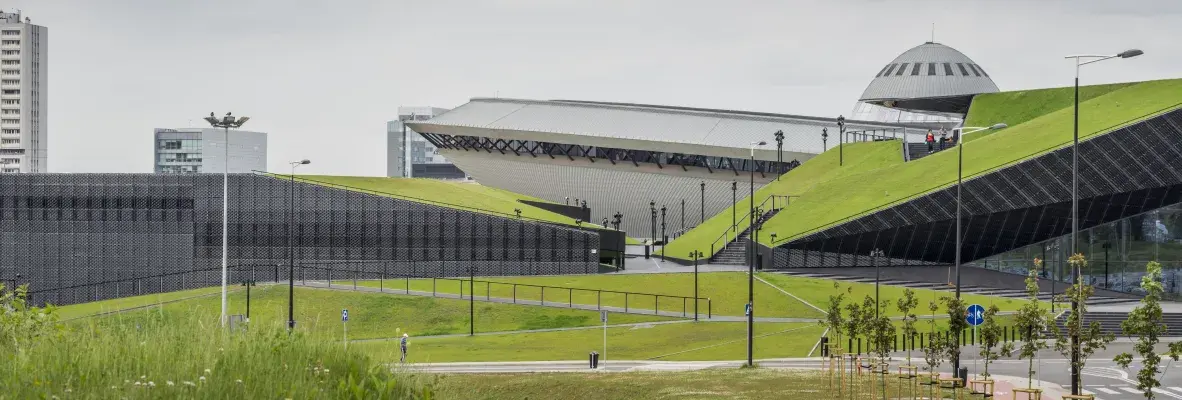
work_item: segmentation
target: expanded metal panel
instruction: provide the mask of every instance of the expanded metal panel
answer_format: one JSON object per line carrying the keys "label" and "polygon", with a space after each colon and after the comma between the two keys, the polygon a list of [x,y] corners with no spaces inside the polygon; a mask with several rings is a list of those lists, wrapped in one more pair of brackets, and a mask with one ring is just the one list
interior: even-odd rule
{"label": "expanded metal panel", "polygon": [[[590,231],[452,209],[359,192],[261,176],[236,174],[229,177],[228,280],[233,285],[251,278],[262,281],[285,279],[290,275],[302,280],[343,280],[414,276],[419,277],[464,276],[470,273],[508,275],[589,273],[597,270],[598,235]],[[0,281],[30,285],[35,302],[65,304],[210,286],[221,283],[222,249],[222,176],[216,175],[92,174],[28,174],[0,176]],[[295,263],[289,274],[289,258]]]}

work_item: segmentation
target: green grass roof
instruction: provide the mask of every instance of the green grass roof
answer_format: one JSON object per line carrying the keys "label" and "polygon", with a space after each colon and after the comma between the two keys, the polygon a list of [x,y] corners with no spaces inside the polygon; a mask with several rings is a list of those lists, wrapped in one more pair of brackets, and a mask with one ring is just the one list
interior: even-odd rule
{"label": "green grass roof", "polygon": [[[848,144],[840,151],[836,147],[808,161],[755,192],[756,205],[760,204],[771,195],[799,196],[808,192],[817,184],[833,179],[895,165],[902,164],[902,151],[901,142],[895,141],[867,142]],[[711,244],[730,227],[732,220],[731,206],[722,211],[669,243],[665,250],[668,257],[685,259],[691,249],[700,249],[708,258]],[[741,219],[749,210],[749,201],[745,198],[737,204],[737,219]],[[840,152],[844,152],[845,168],[836,168],[841,157]],[[749,221],[744,221],[738,224],[737,230],[741,232],[747,228]],[[721,251],[721,244],[713,250]]]}
{"label": "green grass roof", "polygon": [[[974,97],[965,121],[964,126],[988,126],[999,121],[1005,122],[1010,126],[1016,126],[1049,113],[1074,106],[1074,87],[1063,87],[982,94]],[[1120,83],[1080,87],[1080,102],[1086,101],[1135,84],[1136,82]],[[983,131],[966,135],[966,142],[975,140],[996,132],[997,131]]]}
{"label": "green grass roof", "polygon": [[309,183],[324,183],[347,186],[352,188],[372,191],[376,194],[445,207],[496,214],[503,216],[514,216],[514,209],[522,209],[522,218],[527,218],[565,225],[575,225],[574,219],[520,202],[519,200],[547,203],[551,202],[529,196],[478,184],[442,181],[427,179],[346,176],[300,175],[296,179],[302,179]]}
{"label": "green grass roof", "polygon": [[[782,176],[779,182],[768,185],[756,193],[757,204],[771,194],[799,196],[787,207],[766,223],[759,241],[770,245],[770,233],[776,233],[780,241],[813,233],[902,201],[950,186],[955,182],[957,172],[955,151],[947,151],[907,163],[902,162],[898,141],[849,145],[845,146],[846,166],[836,167],[837,152],[832,149]],[[981,95],[973,104],[966,125],[977,126],[1005,122],[1009,127],[964,144],[964,175],[971,177],[1069,145],[1072,133],[1073,91],[1070,87],[1051,89]],[[1086,138],[1108,132],[1121,126],[1182,105],[1182,79],[1176,79],[1085,87],[1081,87],[1080,136]],[[692,248],[708,254],[712,242],[727,229],[731,217],[729,208],[671,243],[667,249],[667,256],[684,259]]]}

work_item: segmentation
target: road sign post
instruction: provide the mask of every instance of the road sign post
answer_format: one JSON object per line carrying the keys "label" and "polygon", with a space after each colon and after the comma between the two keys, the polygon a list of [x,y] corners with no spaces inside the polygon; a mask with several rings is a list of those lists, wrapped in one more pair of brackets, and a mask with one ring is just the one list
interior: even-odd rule
{"label": "road sign post", "polygon": [[343,329],[343,343],[346,350],[347,348],[347,323],[349,319],[348,309],[343,309],[341,314]]}
{"label": "road sign post", "polygon": [[607,336],[607,331],[608,311],[604,310],[601,310],[601,321],[603,324],[603,352],[600,359],[601,362],[606,360]]}
{"label": "road sign post", "polygon": [[[980,304],[973,304],[968,307],[966,314],[966,322],[973,327],[972,336],[972,343],[976,344],[977,340],[977,327],[983,323],[984,309]],[[976,358],[974,358],[974,370],[976,371],[977,367]]]}

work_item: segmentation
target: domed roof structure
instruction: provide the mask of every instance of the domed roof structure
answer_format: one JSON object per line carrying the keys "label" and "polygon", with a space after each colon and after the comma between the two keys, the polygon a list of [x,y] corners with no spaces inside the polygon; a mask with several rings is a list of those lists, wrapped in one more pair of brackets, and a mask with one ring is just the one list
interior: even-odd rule
{"label": "domed roof structure", "polygon": [[881,69],[862,94],[859,101],[882,106],[924,112],[963,114],[967,111],[972,95],[997,92],[998,88],[982,67],[959,51],[939,43],[926,42],[903,53]]}

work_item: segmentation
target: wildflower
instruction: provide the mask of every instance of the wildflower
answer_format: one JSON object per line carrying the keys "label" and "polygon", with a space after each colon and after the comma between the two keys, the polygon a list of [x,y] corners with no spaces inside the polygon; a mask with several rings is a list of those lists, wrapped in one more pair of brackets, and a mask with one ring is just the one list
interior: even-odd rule
{"label": "wildflower", "polygon": [[146,380],[146,375],[141,375],[140,379],[142,380]]}
{"label": "wildflower", "polygon": [[204,370],[205,374],[210,374],[211,372],[212,371],[208,368],[207,368]]}
{"label": "wildflower", "polygon": [[169,386],[174,386],[175,384],[174,382],[169,380],[170,381],[166,381],[166,384]]}
{"label": "wildflower", "polygon": [[116,390],[117,388],[117,386],[112,386],[110,387],[112,390]]}
{"label": "wildflower", "polygon": [[142,385],[140,381],[135,381],[137,382],[134,382],[135,387],[136,386],[140,386]]}
{"label": "wildflower", "polygon": [[125,384],[129,384],[130,382],[129,380],[125,380]]}
{"label": "wildflower", "polygon": [[238,379],[237,378],[236,383],[241,384],[244,382],[240,379]]}
{"label": "wildflower", "polygon": [[203,383],[206,379],[206,377],[204,376],[200,376],[199,379],[199,381]]}
{"label": "wildflower", "polygon": [[65,392],[68,393],[72,392],[72,389],[68,388],[67,389],[66,387]]}
{"label": "wildflower", "polygon": [[152,381],[148,381],[147,386],[154,387],[155,387],[155,383]]}
{"label": "wildflower", "polygon": [[329,371],[329,369],[326,368],[322,370],[325,371],[323,372],[328,373]]}
{"label": "wildflower", "polygon": [[182,383],[187,386],[197,386],[191,381],[183,381]]}

